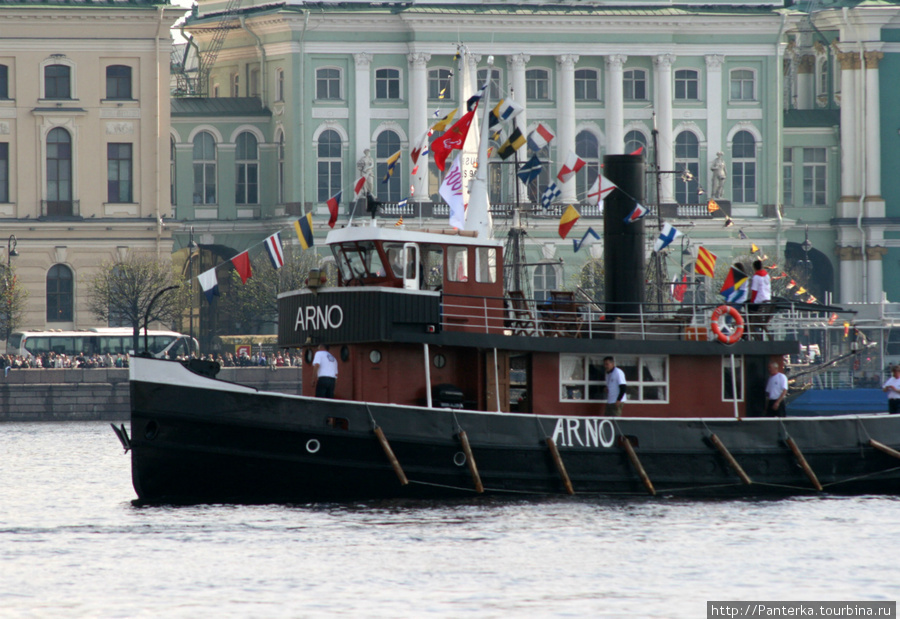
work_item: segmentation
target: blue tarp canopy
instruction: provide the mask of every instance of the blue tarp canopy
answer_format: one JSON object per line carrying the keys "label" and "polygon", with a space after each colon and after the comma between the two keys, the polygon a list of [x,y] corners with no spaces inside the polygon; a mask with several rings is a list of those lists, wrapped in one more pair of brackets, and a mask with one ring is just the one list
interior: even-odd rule
{"label": "blue tarp canopy", "polygon": [[855,389],[837,390],[811,389],[803,393],[787,405],[787,414],[791,416],[816,416],[850,414],[868,414],[888,411],[886,394],[880,389],[868,388]]}

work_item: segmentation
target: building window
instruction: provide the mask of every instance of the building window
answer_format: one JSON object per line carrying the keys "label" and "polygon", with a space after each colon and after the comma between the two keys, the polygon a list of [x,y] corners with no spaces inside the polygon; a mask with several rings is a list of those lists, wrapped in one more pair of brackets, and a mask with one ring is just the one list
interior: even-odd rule
{"label": "building window", "polygon": [[803,148],[803,206],[826,206],[826,201],[827,173],[826,148]]}
{"label": "building window", "polygon": [[816,81],[816,94],[820,97],[826,97],[828,92],[829,64],[827,58],[823,56],[817,60]]}
{"label": "building window", "polygon": [[594,69],[577,69],[574,73],[575,101],[595,101],[599,100],[599,72]]}
{"label": "building window", "polygon": [[285,77],[283,69],[276,69],[276,101],[284,101],[285,89]]}
{"label": "building window", "polygon": [[549,71],[545,69],[530,69],[526,71],[526,100],[531,101],[545,101],[550,99]]}
{"label": "building window", "polygon": [[585,201],[589,189],[598,176],[600,163],[599,154],[599,144],[597,138],[590,131],[581,131],[576,136],[576,154],[587,163],[576,174],[576,194],[579,196],[585,196]]}
{"label": "building window", "polygon": [[646,136],[641,131],[633,130],[626,133],[624,140],[625,142],[625,153],[632,153],[641,148],[644,149],[643,153],[646,158],[648,153],[646,152],[648,145]]}
{"label": "building window", "polygon": [[73,286],[74,278],[71,270],[67,265],[57,264],[49,269],[46,281],[46,304],[47,310],[46,321],[51,322],[73,322]]}
{"label": "building window", "polygon": [[193,141],[193,174],[194,178],[193,201],[194,205],[203,205],[216,204],[216,174],[217,170],[216,153],[216,145],[214,137],[208,132],[204,131],[197,134]]}
{"label": "building window", "polygon": [[384,131],[378,135],[376,147],[377,165],[377,175],[375,181],[378,191],[378,200],[389,202],[398,202],[402,197],[402,156],[395,164],[393,173],[386,183],[382,183],[388,168],[387,160],[400,150],[401,144],[399,136],[394,131]]}
{"label": "building window", "polygon": [[[664,403],[668,402],[668,357],[659,355],[650,355],[634,356],[619,355],[615,357],[616,366],[625,373],[627,399],[631,402]],[[602,402],[606,401],[606,374],[603,365],[603,355],[570,355],[562,354],[560,358],[560,401],[576,401]]]}
{"label": "building window", "polygon": [[212,97],[215,98],[219,98],[220,94],[218,93],[220,92],[218,83],[215,83],[213,87]]}
{"label": "building window", "polygon": [[47,65],[44,69],[44,97],[47,99],[71,99],[71,67],[64,65]]}
{"label": "building window", "polygon": [[749,131],[741,131],[734,135],[732,146],[732,200],[736,203],[756,203],[756,144],[755,139]]}
{"label": "building window", "polygon": [[6,65],[0,64],[0,99],[9,99],[9,79],[8,66]]}
{"label": "building window", "polygon": [[278,162],[278,204],[284,204],[285,200],[285,142],[284,133],[280,131],[278,138],[277,152]]}
{"label": "building window", "polygon": [[[499,101],[501,97],[501,74],[499,69],[491,69],[491,75],[489,93],[490,101]],[[477,82],[479,90],[488,80],[488,69],[479,69],[477,72]]]}
{"label": "building window", "polygon": [[131,203],[133,199],[132,190],[133,186],[132,175],[132,143],[107,143],[108,180],[107,203]]}
{"label": "building window", "polygon": [[[743,401],[744,397],[743,372],[743,357],[739,356],[722,356],[722,400],[731,402],[735,400],[734,394],[737,393],[737,401]],[[732,381],[732,364],[731,359],[734,359],[734,376]]]}
{"label": "building window", "polygon": [[236,170],[235,203],[239,205],[259,204],[259,176],[258,141],[255,135],[245,131],[238,135],[236,142]]}
{"label": "building window", "polygon": [[378,100],[400,100],[400,70],[387,68],[386,69],[377,69],[375,75],[375,95]]}
{"label": "building window", "polygon": [[65,129],[55,128],[49,132],[47,139],[47,157],[46,161],[47,175],[47,215],[73,215],[72,189],[72,151],[71,136]]}
{"label": "building window", "polygon": [[790,148],[783,148],[783,204],[790,207],[793,203],[793,150]]}
{"label": "building window", "polygon": [[239,97],[239,90],[240,78],[238,73],[236,73],[231,76],[231,96],[235,98]]}
{"label": "building window", "polygon": [[428,71],[428,96],[429,100],[453,100],[453,84],[452,80],[453,74],[449,69],[433,69]]}
{"label": "building window", "polygon": [[9,147],[8,143],[2,142],[4,143],[0,143],[0,203],[9,203]]}
{"label": "building window", "polygon": [[255,68],[250,71],[249,76],[249,89],[248,96],[253,97],[259,97],[259,82],[260,70],[257,68]]}
{"label": "building window", "polygon": [[170,137],[170,202],[173,207],[177,204],[176,197],[176,143],[174,137]]}
{"label": "building window", "polygon": [[111,65],[106,68],[106,99],[121,99],[128,100],[132,99],[132,71],[131,67],[122,65]]}
{"label": "building window", "polygon": [[698,100],[699,84],[698,72],[695,70],[684,69],[675,71],[675,100]]}
{"label": "building window", "polygon": [[341,100],[341,73],[339,69],[333,68],[321,68],[316,70],[316,96],[317,100]]}
{"label": "building window", "polygon": [[536,265],[534,270],[533,281],[534,299],[538,302],[543,302],[549,298],[550,292],[558,289],[558,279],[557,265],[546,263]]}
{"label": "building window", "polygon": [[318,158],[317,165],[318,191],[318,202],[324,202],[341,190],[342,168],[342,143],[340,135],[336,131],[326,130],[319,137],[317,149]]}
{"label": "building window", "polygon": [[755,101],[755,76],[752,70],[745,69],[731,70],[730,79],[731,91],[730,91],[732,101]]}
{"label": "building window", "polygon": [[635,69],[623,71],[623,97],[625,101],[645,101],[647,98],[647,90],[646,86],[647,82],[646,74],[645,70]]}
{"label": "building window", "polygon": [[699,164],[699,145],[697,137],[689,131],[683,131],[675,138],[675,167],[681,174],[675,174],[675,198],[677,203],[684,204],[695,204],[699,202],[698,184]]}

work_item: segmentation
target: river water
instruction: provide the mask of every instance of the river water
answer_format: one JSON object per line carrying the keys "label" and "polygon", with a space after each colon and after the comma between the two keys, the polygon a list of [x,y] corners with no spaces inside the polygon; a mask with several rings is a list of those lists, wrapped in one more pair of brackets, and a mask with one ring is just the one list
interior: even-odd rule
{"label": "river water", "polygon": [[267,506],[134,507],[129,463],[108,423],[0,423],[0,617],[463,617],[706,617],[706,600],[897,600],[900,595],[900,497],[806,497],[764,501],[578,498],[519,501],[393,502]]}

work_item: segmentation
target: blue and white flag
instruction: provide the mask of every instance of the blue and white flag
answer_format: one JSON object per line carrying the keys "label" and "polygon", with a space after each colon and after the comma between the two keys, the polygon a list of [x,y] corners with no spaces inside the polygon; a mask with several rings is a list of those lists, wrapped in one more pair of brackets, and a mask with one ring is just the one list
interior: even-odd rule
{"label": "blue and white flag", "polygon": [[219,295],[218,285],[215,266],[214,268],[202,273],[198,276],[198,280],[202,288],[209,303],[212,303],[213,297]]}
{"label": "blue and white flag", "polygon": [[273,266],[276,270],[282,267],[284,263],[283,246],[280,237],[280,232],[276,232],[276,233],[266,238],[264,242],[269,258]]}
{"label": "blue and white flag", "polygon": [[625,223],[632,223],[644,217],[648,214],[649,210],[637,202],[635,207],[632,211],[624,220]]}
{"label": "blue and white flag", "polygon": [[577,253],[587,240],[588,236],[592,236],[599,241],[600,237],[590,226],[585,233],[580,241],[573,238],[573,243],[574,251]]}
{"label": "blue and white flag", "polygon": [[398,201],[397,206],[399,209],[403,209],[407,206],[408,202],[408,198],[405,198]]}
{"label": "blue and white flag", "polygon": [[524,107],[520,105],[511,99],[503,99],[496,104],[489,120],[491,127],[499,121],[506,121],[514,118],[524,111]]}
{"label": "blue and white flag", "polygon": [[538,159],[537,155],[533,155],[522,167],[517,174],[520,180],[526,185],[530,183],[539,176],[542,170],[543,166],[542,162]]}
{"label": "blue and white flag", "polygon": [[653,251],[657,253],[666,247],[678,237],[683,235],[683,233],[679,231],[670,224],[666,223],[654,245]]}
{"label": "blue and white flag", "polygon": [[551,205],[553,201],[561,195],[561,189],[557,187],[556,182],[552,182],[546,189],[541,198],[541,204],[544,209],[548,209]]}

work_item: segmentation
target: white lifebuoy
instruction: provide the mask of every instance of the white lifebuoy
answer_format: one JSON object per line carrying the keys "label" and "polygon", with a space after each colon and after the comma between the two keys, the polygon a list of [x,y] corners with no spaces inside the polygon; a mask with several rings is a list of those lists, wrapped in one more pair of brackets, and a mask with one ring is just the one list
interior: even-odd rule
{"label": "white lifebuoy", "polygon": [[[719,341],[726,344],[733,344],[740,340],[743,334],[744,328],[744,320],[739,311],[734,307],[727,305],[719,305],[713,312],[711,316],[711,329]],[[724,322],[724,317],[727,315],[731,316],[734,321],[734,327],[730,334],[723,332]]]}

